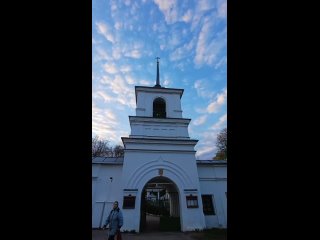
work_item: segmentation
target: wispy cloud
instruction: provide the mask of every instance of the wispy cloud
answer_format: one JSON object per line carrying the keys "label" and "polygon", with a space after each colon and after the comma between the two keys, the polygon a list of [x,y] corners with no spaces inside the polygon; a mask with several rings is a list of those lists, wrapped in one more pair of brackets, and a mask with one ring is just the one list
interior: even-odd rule
{"label": "wispy cloud", "polygon": [[212,92],[208,86],[208,82],[202,79],[198,80],[196,80],[194,84],[194,88],[196,89],[198,96],[202,97],[203,98],[212,98],[214,94],[214,92]]}
{"label": "wispy cloud", "polygon": [[198,32],[199,30],[199,33],[196,46],[196,50],[194,60],[196,67],[200,67],[205,64],[218,68],[221,64],[217,64],[217,62],[221,61],[221,55],[226,55],[222,52],[226,47],[226,28],[222,29],[218,27],[221,22],[225,21],[226,15],[226,0],[221,0],[215,1],[213,5],[211,1],[205,0],[198,1],[194,14],[191,23],[191,31]]}
{"label": "wispy cloud", "polygon": [[216,143],[217,135],[219,132],[215,130],[207,130],[207,131],[201,134],[201,139],[196,147],[196,152],[197,150],[196,157],[199,159],[208,160],[213,158],[217,149],[216,147]]}
{"label": "wispy cloud", "polygon": [[109,61],[113,59],[112,56],[111,56],[101,47],[96,47],[95,50],[97,54],[93,56],[97,57],[96,58],[96,61],[106,60]]}
{"label": "wispy cloud", "polygon": [[124,77],[127,83],[131,85],[134,84],[138,83],[137,82],[133,77],[129,75],[125,75]]}
{"label": "wispy cloud", "polygon": [[214,156],[214,152],[216,151],[216,147],[215,146],[211,146],[205,145],[201,147],[200,146],[196,153],[196,158],[200,160],[212,160],[212,159]]}
{"label": "wispy cloud", "polygon": [[115,64],[113,63],[109,64],[111,63],[107,63],[103,65],[103,67],[104,71],[105,71],[110,74],[114,74],[118,72],[118,70]]}
{"label": "wispy cloud", "polygon": [[220,130],[224,127],[226,126],[227,120],[227,114],[225,114],[219,118],[218,122],[213,125],[210,129],[215,130]]}
{"label": "wispy cloud", "polygon": [[115,43],[115,38],[113,34],[111,33],[110,28],[106,23],[100,22],[96,22],[97,30],[98,33],[102,35],[109,41],[112,43]]}
{"label": "wispy cloud", "polygon": [[131,51],[125,53],[124,56],[133,58],[138,59],[141,57],[141,52],[139,50],[135,49]]}
{"label": "wispy cloud", "polygon": [[193,50],[192,50],[194,47],[196,42],[196,38],[194,36],[189,42],[184,44],[183,46],[176,49],[170,54],[170,60],[173,61],[177,61],[182,59],[185,58],[193,53]]}
{"label": "wispy cloud", "polygon": [[93,94],[93,98],[101,98],[105,101],[103,102],[109,102],[113,101],[113,97],[110,96],[103,91],[97,91],[97,92]]}
{"label": "wispy cloud", "polygon": [[211,18],[206,18],[200,32],[198,39],[196,50],[196,55],[194,61],[197,66],[201,65],[205,62],[207,62],[209,61],[208,57],[208,53],[212,53],[210,51],[209,52],[207,47],[208,43],[208,36],[212,30],[213,22],[209,19]]}
{"label": "wispy cloud", "polygon": [[128,84],[120,75],[114,75],[113,77],[103,76],[101,82],[101,83],[109,89],[115,96],[113,101],[115,101],[123,105],[133,109],[135,108],[135,101],[134,90],[131,85],[130,87]]}
{"label": "wispy cloud", "polygon": [[226,18],[227,16],[227,1],[225,0],[221,0],[220,2],[219,0],[218,7],[218,11],[217,16],[221,18]]}
{"label": "wispy cloud", "polygon": [[192,11],[189,9],[182,17],[182,21],[187,22],[185,23],[189,23],[192,19],[192,15],[193,17]]}
{"label": "wispy cloud", "polygon": [[191,25],[191,31],[194,31],[198,28],[201,21],[205,13],[205,11],[210,9],[213,8],[212,1],[211,2],[211,6],[207,0],[199,0],[198,2],[197,0],[197,5],[196,5],[194,13],[192,18]]}
{"label": "wispy cloud", "polygon": [[215,69],[217,69],[221,67],[226,65],[227,63],[227,58],[228,57],[225,56],[221,57],[221,58],[215,65]]}
{"label": "wispy cloud", "polygon": [[163,82],[164,87],[168,87],[170,83],[170,80],[167,78],[165,78],[165,80]]}
{"label": "wispy cloud", "polygon": [[207,108],[208,113],[217,113],[221,106],[225,104],[227,100],[227,89],[224,89],[223,92],[222,92],[218,94],[217,95],[214,101],[209,104]]}
{"label": "wispy cloud", "polygon": [[199,0],[198,3],[198,10],[201,11],[206,11],[211,9],[215,6],[212,4],[212,0]]}
{"label": "wispy cloud", "polygon": [[145,80],[140,80],[139,83],[140,85],[147,86],[152,86],[153,83],[151,81]]}
{"label": "wispy cloud", "polygon": [[122,56],[122,51],[120,47],[116,46],[117,47],[113,47],[112,51],[112,55],[115,60],[117,60],[121,58]]}
{"label": "wispy cloud", "polygon": [[154,0],[155,4],[157,4],[161,12],[164,14],[165,20],[168,23],[166,24],[171,24],[175,23],[178,19],[178,15],[177,2],[176,0],[165,0],[167,1],[159,0]]}
{"label": "wispy cloud", "polygon": [[206,121],[208,116],[207,115],[203,115],[199,117],[193,121],[193,125],[198,126],[204,124]]}
{"label": "wispy cloud", "polygon": [[120,67],[120,70],[122,73],[126,73],[132,71],[132,69],[130,65],[124,65]]}
{"label": "wispy cloud", "polygon": [[117,124],[118,126],[118,122],[116,117],[114,113],[110,110],[97,107],[93,101],[92,110],[92,130],[93,134],[97,135],[102,138],[110,140],[117,141],[118,135],[116,129]]}
{"label": "wispy cloud", "polygon": [[123,23],[119,21],[114,24],[114,28],[117,30],[119,30],[123,27]]}
{"label": "wispy cloud", "polygon": [[127,6],[130,6],[131,2],[130,0],[124,0],[124,4]]}

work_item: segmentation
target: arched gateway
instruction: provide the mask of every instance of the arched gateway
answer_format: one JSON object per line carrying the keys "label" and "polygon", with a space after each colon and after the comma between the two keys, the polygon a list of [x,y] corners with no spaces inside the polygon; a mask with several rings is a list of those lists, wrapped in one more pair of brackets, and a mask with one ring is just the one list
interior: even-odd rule
{"label": "arched gateway", "polygon": [[157,62],[157,84],[153,87],[135,86],[136,102],[136,116],[129,116],[131,134],[127,137],[122,137],[124,148],[124,157],[115,159],[109,158],[101,159],[93,159],[93,227],[99,227],[104,220],[111,206],[112,201],[118,200],[124,216],[124,223],[122,230],[139,232],[145,223],[145,201],[153,186],[161,188],[162,194],[165,190],[169,206],[169,216],[179,217],[180,231],[189,231],[213,227],[226,227],[227,222],[226,193],[226,161],[196,161],[194,148],[198,141],[189,137],[188,128],[191,119],[182,117],[181,100],[184,90],[180,89],[161,87],[159,79],[159,62]]}

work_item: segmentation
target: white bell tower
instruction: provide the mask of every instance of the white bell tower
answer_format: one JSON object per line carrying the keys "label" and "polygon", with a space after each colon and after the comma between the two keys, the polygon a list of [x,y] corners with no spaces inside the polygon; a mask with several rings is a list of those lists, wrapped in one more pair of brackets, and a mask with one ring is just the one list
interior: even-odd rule
{"label": "white bell tower", "polygon": [[203,212],[199,180],[194,148],[198,141],[189,137],[188,128],[191,119],[182,117],[181,100],[184,90],[182,89],[168,88],[161,87],[159,73],[159,58],[157,58],[157,76],[156,85],[153,87],[135,86],[136,106],[136,116],[129,116],[131,131],[130,137],[122,137],[125,150],[122,175],[123,199],[118,201],[123,207],[123,213],[125,219],[123,229],[134,230],[139,233],[140,225],[140,213],[142,193],[144,187],[151,179],[160,178],[172,182],[177,191],[177,195],[171,200],[175,205],[174,215],[180,215],[181,231],[189,231],[205,228],[205,220]]}

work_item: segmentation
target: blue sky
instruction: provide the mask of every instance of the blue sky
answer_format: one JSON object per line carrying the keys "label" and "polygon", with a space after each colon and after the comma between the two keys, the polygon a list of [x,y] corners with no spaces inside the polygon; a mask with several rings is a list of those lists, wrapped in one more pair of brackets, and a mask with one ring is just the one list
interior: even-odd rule
{"label": "blue sky", "polygon": [[185,89],[182,99],[183,118],[192,118],[189,128],[189,137],[200,140],[196,147],[197,152],[196,157],[201,160],[212,159],[216,152],[215,144],[217,133],[227,125],[227,7],[226,0],[196,0],[192,1],[182,0],[119,0],[115,1],[93,0],[92,5],[92,70],[93,91],[92,108],[92,128],[93,136],[97,135],[110,141],[110,145],[121,144],[121,137],[130,135],[129,115],[135,115],[135,103],[134,86],[154,86],[156,81],[156,62],[155,57],[160,57],[160,83],[162,87]]}

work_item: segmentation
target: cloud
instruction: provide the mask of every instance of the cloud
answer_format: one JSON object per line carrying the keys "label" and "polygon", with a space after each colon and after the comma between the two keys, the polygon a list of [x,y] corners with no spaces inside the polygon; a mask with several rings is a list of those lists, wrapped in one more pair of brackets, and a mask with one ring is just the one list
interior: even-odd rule
{"label": "cloud", "polygon": [[210,17],[206,17],[204,21],[204,23],[199,34],[194,61],[194,62],[198,68],[199,67],[203,65],[203,64],[212,65],[217,61],[218,57],[218,56],[226,46],[226,28],[216,34],[214,33],[213,24],[214,23]]}
{"label": "cloud", "polygon": [[93,101],[92,110],[92,133],[102,138],[114,141],[117,141],[119,137],[116,128],[117,124],[118,126],[118,121],[116,115],[109,109],[105,109],[97,107]]}
{"label": "cloud", "polygon": [[183,15],[182,20],[183,21],[187,23],[189,23],[191,21],[192,17],[192,12],[190,9]]}
{"label": "cloud", "polygon": [[202,146],[204,147],[200,147],[197,151],[196,153],[196,157],[197,159],[206,160],[212,160],[212,159],[215,155],[216,147],[214,146]]}
{"label": "cloud", "polygon": [[205,123],[207,119],[207,115],[203,115],[199,117],[193,121],[193,125],[197,126],[201,125]]}
{"label": "cloud", "polygon": [[207,109],[208,113],[217,113],[221,106],[225,104],[227,100],[227,89],[224,90],[224,91],[218,94],[217,95],[215,100],[208,105]]}
{"label": "cloud", "polygon": [[134,90],[131,85],[130,87],[128,84],[120,75],[114,75],[113,77],[103,76],[101,80],[101,83],[109,89],[115,96],[112,101],[114,101],[120,104],[128,107],[132,109],[136,108],[135,107],[135,95]]}
{"label": "cloud", "polygon": [[117,5],[116,1],[110,1],[111,8],[111,12],[115,12],[113,11],[117,10]]}
{"label": "cloud", "polygon": [[154,23],[152,26],[152,30],[155,32],[163,33],[167,31],[166,24],[165,26],[164,22],[156,22],[158,23]]}
{"label": "cloud", "polygon": [[212,159],[215,155],[217,150],[216,146],[217,136],[224,127],[225,129],[227,122],[227,114],[223,114],[216,123],[205,132],[201,134],[201,139],[197,145],[196,148],[197,152],[196,154],[197,158],[206,159]]}
{"label": "cloud", "polygon": [[215,130],[220,130],[224,127],[226,126],[227,120],[227,114],[225,114],[219,118],[218,122],[213,125],[210,129]]}
{"label": "cloud", "polygon": [[197,154],[196,152],[196,157],[199,159],[207,160],[212,159],[215,155],[216,150],[217,150],[216,146],[217,134],[220,132],[213,130],[207,130],[207,131],[201,134],[201,139],[197,145],[196,148]]}
{"label": "cloud", "polygon": [[198,0],[198,11],[206,11],[211,9],[214,8],[214,5],[212,4],[212,0]]}
{"label": "cloud", "polygon": [[115,39],[113,35],[110,30],[110,27],[106,24],[102,22],[97,22],[96,24],[98,33],[102,35],[109,41],[113,43],[115,43]]}
{"label": "cloud", "polygon": [[114,28],[117,30],[119,30],[123,27],[123,23],[121,22],[117,22],[114,24]]}
{"label": "cloud", "polygon": [[130,76],[129,75],[125,75],[125,77],[124,77],[127,83],[131,85],[134,84],[136,84],[137,81]]}
{"label": "cloud", "polygon": [[106,92],[101,91],[97,91],[93,96],[93,98],[101,98],[105,101],[103,102],[109,102],[113,101],[113,97],[110,96],[105,93]]}
{"label": "cloud", "polygon": [[187,56],[192,54],[193,48],[195,44],[196,40],[195,36],[193,39],[191,39],[189,43],[185,43],[183,46],[176,49],[171,53],[169,57],[170,61],[177,61],[187,57]]}
{"label": "cloud", "polygon": [[107,63],[103,65],[103,69],[108,73],[110,74],[114,74],[118,72],[118,70],[115,64],[114,63],[110,64],[111,63]]}
{"label": "cloud", "polygon": [[133,58],[138,59],[141,57],[141,52],[139,50],[135,49],[131,51],[125,53],[124,56]]}
{"label": "cloud", "polygon": [[170,82],[170,80],[169,79],[165,79],[163,83],[164,86],[167,87],[169,86]]}
{"label": "cloud", "polygon": [[113,59],[112,57],[108,55],[106,51],[104,49],[100,47],[96,47],[95,49],[97,53],[95,56],[97,60],[98,61],[105,60],[109,61]]}
{"label": "cloud", "polygon": [[154,3],[157,4],[161,12],[164,14],[165,20],[167,23],[168,24],[172,24],[178,21],[178,16],[177,1],[175,0],[164,0],[166,1],[160,0],[154,0]]}
{"label": "cloud", "polygon": [[221,67],[226,65],[227,63],[227,56],[223,56],[220,60],[220,61],[216,63],[214,67],[216,68],[214,69],[217,69]]}
{"label": "cloud", "polygon": [[130,0],[125,0],[124,3],[126,6],[130,6],[131,2]]}
{"label": "cloud", "polygon": [[151,86],[153,83],[147,80],[140,80],[139,83],[140,85],[147,86]]}
{"label": "cloud", "polygon": [[208,113],[206,108],[202,108],[196,107],[195,110],[197,113],[202,114]]}
{"label": "cloud", "polygon": [[122,55],[121,54],[121,48],[117,47],[114,47],[112,51],[112,55],[115,60],[116,60],[120,59]]}
{"label": "cloud", "polygon": [[227,16],[227,2],[226,0],[222,0],[218,5],[217,17],[218,16],[220,18],[226,18]]}
{"label": "cloud", "polygon": [[212,98],[214,94],[215,93],[211,91],[208,85],[208,82],[204,81],[206,80],[201,79],[200,80],[196,80],[194,84],[194,88],[196,89],[197,93],[198,96],[204,98]]}
{"label": "cloud", "polygon": [[178,45],[181,41],[181,33],[177,31],[171,31],[170,36],[167,42],[168,42],[168,45],[170,49],[171,49]]}
{"label": "cloud", "polygon": [[131,71],[132,69],[130,65],[124,65],[120,67],[120,71],[123,73],[126,73]]}

